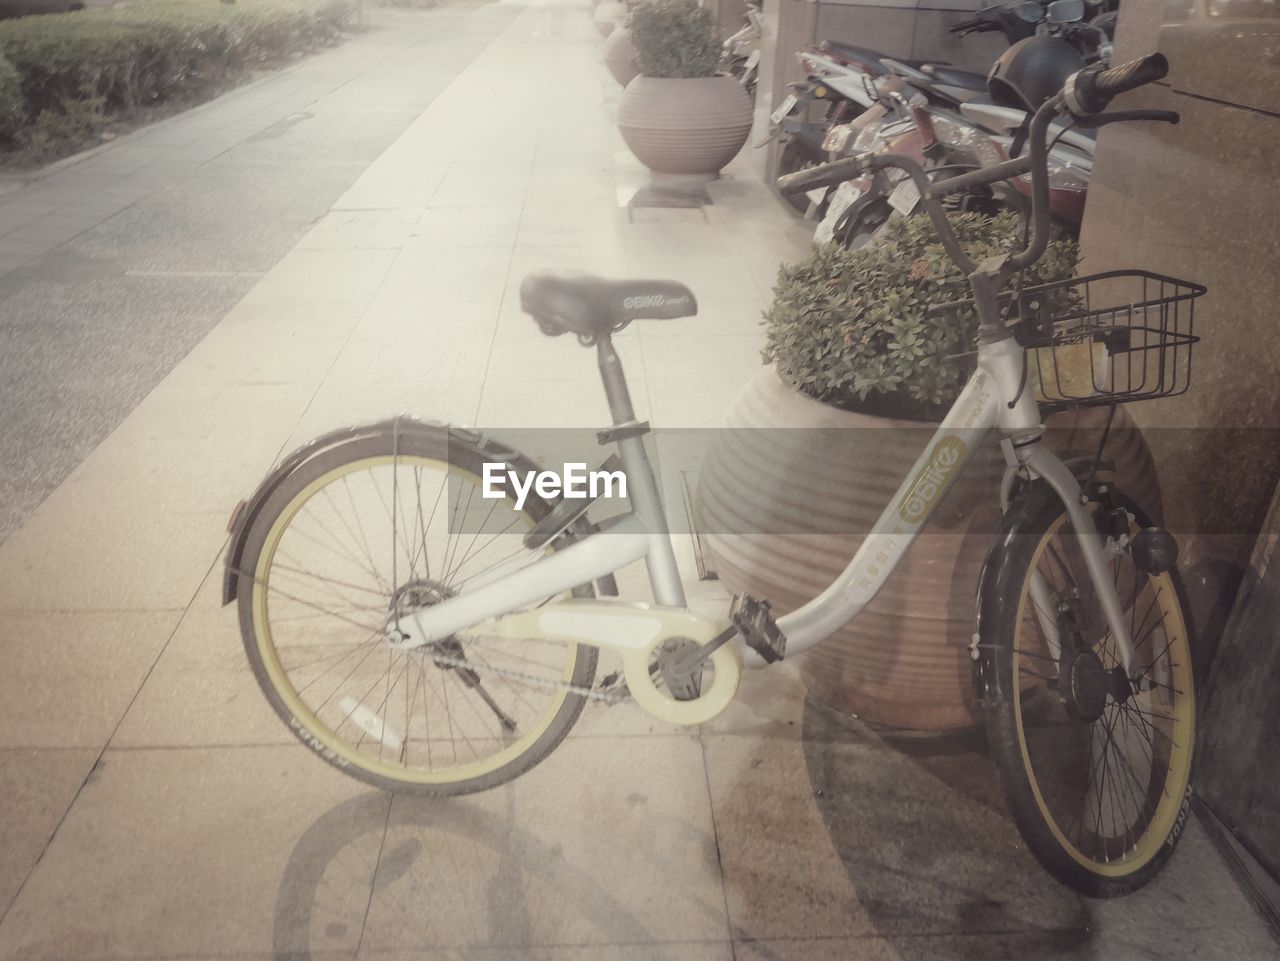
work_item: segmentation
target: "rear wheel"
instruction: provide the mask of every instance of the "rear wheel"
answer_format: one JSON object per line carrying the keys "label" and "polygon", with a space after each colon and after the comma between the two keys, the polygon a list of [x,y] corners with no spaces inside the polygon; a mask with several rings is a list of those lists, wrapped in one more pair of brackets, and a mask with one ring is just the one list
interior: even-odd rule
{"label": "rear wheel", "polygon": [[[1022,516],[990,562],[983,589],[981,638],[988,736],[1018,828],[1037,859],[1057,879],[1088,896],[1107,897],[1128,893],[1151,880],[1171,855],[1187,817],[1195,705],[1187,620],[1175,572],[1149,573],[1138,567],[1117,536],[1108,540],[1108,565],[1135,648],[1136,680],[1127,678],[1085,567],[1070,520],[1058,499],[1039,489],[1013,510]],[[1126,511],[1130,537],[1145,525],[1137,509],[1118,499]]]}
{"label": "rear wheel", "polygon": [[531,494],[519,512],[511,500],[482,497],[483,462],[508,462],[510,452],[486,452],[439,429],[387,433],[348,441],[305,462],[271,495],[249,530],[240,573],[239,612],[246,651],[261,688],[289,728],[324,759],[357,778],[390,790],[427,794],[454,794],[488,788],[518,775],[546,756],[567,733],[584,706],[581,690],[590,687],[598,658],[595,648],[536,639],[499,639],[476,627],[422,648],[399,649],[387,640],[399,616],[449,597],[461,579],[478,576],[523,550],[522,536],[550,507]]}

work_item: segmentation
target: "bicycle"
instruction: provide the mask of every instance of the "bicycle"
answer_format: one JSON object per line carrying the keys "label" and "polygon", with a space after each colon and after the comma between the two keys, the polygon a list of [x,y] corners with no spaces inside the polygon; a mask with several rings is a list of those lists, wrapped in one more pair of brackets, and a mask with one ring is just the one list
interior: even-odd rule
{"label": "bicycle", "polygon": [[[1112,69],[1086,66],[1033,115],[1026,156],[939,181],[906,156],[843,159],[791,175],[786,187],[803,190],[893,165],[913,179],[947,253],[968,275],[979,330],[976,368],[926,449],[842,575],[813,601],[777,620],[766,601],[739,595],[724,622],[688,610],[659,493],[611,334],[635,320],[689,317],[698,309],[690,289],[675,281],[621,281],[548,273],[530,275],[521,286],[522,305],[548,334],[570,333],[595,350],[613,425],[598,433],[627,477],[631,512],[598,525],[588,518],[590,499],[551,501],[533,489],[523,503],[476,496],[488,463],[525,477],[539,465],[485,435],[405,417],[325,435],[286,458],[232,514],[223,603],[236,601],[248,659],[269,702],[293,732],[327,761],[363,781],[391,790],[443,796],[492,788],[530,769],[561,742],[589,699],[614,703],[628,696],[663,721],[693,725],[717,716],[736,693],[742,664],[765,665],[820,641],[855,617],[886,579],[977,446],[971,439],[997,428],[1008,469],[1000,492],[1004,513],[977,589],[977,627],[971,652],[991,747],[1015,822],[1030,849],[1053,876],[1089,896],[1119,895],[1147,883],[1170,856],[1187,815],[1195,704],[1187,621],[1175,570],[1176,544],[1113,485],[1097,479],[1098,460],[1065,464],[1042,444],[1042,408],[1148,399],[1183,392],[1189,385],[1193,302],[1205,288],[1136,270],[1002,293],[1020,270],[1043,255],[1050,234],[1045,135],[1055,115],[1086,123],[1178,119],[1157,111],[1104,112],[1113,96],[1163,77],[1168,65],[1159,54]],[[938,198],[1030,172],[1033,203],[1023,249],[974,263],[957,242]],[[618,600],[614,571],[645,560],[655,604]],[[1141,294],[1099,307],[1105,287],[1117,280],[1141,284]],[[621,673],[594,682],[600,648],[620,655]]]}

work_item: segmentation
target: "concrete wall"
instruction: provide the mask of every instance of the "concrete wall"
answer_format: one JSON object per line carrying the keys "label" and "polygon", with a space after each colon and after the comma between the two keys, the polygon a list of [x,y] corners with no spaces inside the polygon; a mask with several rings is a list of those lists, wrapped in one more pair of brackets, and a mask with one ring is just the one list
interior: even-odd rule
{"label": "concrete wall", "polygon": [[[1183,117],[1178,127],[1132,124],[1103,129],[1081,238],[1088,271],[1136,265],[1203,282],[1209,289],[1196,314],[1198,345],[1190,392],[1179,398],[1134,405],[1131,411],[1155,446],[1170,524],[1183,542],[1182,570],[1192,606],[1201,713],[1196,792],[1273,877],[1280,881],[1280,791],[1273,766],[1258,761],[1272,754],[1280,719],[1280,628],[1279,495],[1274,495],[1280,468],[1280,121],[1280,10],[1272,3],[1239,0],[1125,0],[1118,35],[1117,59],[1160,50],[1172,63],[1167,84],[1126,97],[1123,103],[1177,110]],[[1237,608],[1224,629],[1227,611],[1242,579]],[[1260,529],[1264,531],[1250,565],[1247,557]]]}
{"label": "concrete wall", "polygon": [[1103,130],[1081,238],[1087,271],[1137,266],[1206,283],[1210,290],[1196,310],[1196,332],[1205,339],[1197,346],[1191,391],[1182,397],[1134,405],[1132,414],[1151,436],[1158,458],[1170,526],[1184,535],[1183,569],[1199,628],[1202,664],[1207,660],[1280,472],[1280,306],[1280,63],[1272,53],[1280,43],[1280,9],[1251,1],[1126,0],[1117,38],[1117,60],[1159,50],[1172,62],[1167,84],[1125,97],[1124,105],[1174,109],[1183,115],[1180,126],[1128,123]]}

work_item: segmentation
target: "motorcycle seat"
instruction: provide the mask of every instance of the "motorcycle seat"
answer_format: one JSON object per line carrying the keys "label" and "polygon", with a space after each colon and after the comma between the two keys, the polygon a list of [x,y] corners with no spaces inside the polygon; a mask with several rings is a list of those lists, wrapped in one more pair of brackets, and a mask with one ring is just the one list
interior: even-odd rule
{"label": "motorcycle seat", "polygon": [[[822,47],[839,56],[871,65],[881,71],[886,72],[882,62],[885,54],[868,48],[841,42],[828,40],[821,43]],[[899,58],[894,59],[907,66],[917,69],[923,68],[929,61]]]}
{"label": "motorcycle seat", "polygon": [[546,335],[574,333],[588,343],[635,320],[646,319],[672,319],[696,315],[698,303],[687,286],[673,280],[615,280],[577,272],[555,271],[537,271],[526,276],[520,286],[521,309],[533,317]]}
{"label": "motorcycle seat", "polygon": [[929,63],[920,68],[922,72],[938,83],[944,85],[985,93],[987,89],[987,77],[983,74],[958,69],[935,63]]}
{"label": "motorcycle seat", "polygon": [[[967,117],[985,126],[988,122],[981,111],[985,107],[993,107],[1006,112],[1008,108],[995,104],[994,100],[986,95],[980,95],[967,99],[961,107],[961,112]],[[1066,142],[1070,145],[1073,137],[1088,141],[1096,141],[1097,135],[1097,128],[1079,125],[1072,122],[1069,128],[1069,132]],[[1063,129],[1064,123],[1060,120],[1053,120],[1049,126],[1055,135]]]}

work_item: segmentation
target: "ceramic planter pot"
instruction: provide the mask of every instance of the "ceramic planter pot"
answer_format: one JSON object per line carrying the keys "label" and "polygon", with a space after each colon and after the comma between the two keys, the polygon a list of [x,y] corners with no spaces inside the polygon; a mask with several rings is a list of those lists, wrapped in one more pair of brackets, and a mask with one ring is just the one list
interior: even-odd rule
{"label": "ceramic planter pot", "polygon": [[752,105],[745,91],[733,78],[725,76],[702,78],[656,78],[637,75],[627,86],[619,104],[617,119],[623,139],[636,157],[656,174],[711,179],[736,155],[745,142],[752,124]]}
{"label": "ceramic planter pot", "polygon": [[640,73],[636,59],[636,51],[632,43],[630,30],[623,26],[618,26],[606,39],[603,49],[603,60],[608,70],[618,84],[625,87]]}
{"label": "ceramic planter pot", "polygon": [[[719,575],[728,590],[768,598],[781,615],[818,595],[843,569],[928,442],[932,426],[841,411],[796,392],[782,382],[772,368],[765,368],[746,386],[728,410],[725,424],[703,463],[696,499],[697,518]],[[977,718],[967,650],[974,626],[974,597],[980,571],[998,519],[997,491],[1004,464],[992,436],[941,501],[933,518],[874,599],[852,624],[795,659],[810,692],[830,705],[874,723],[923,730],[945,730],[970,726]],[[1155,468],[1141,435],[1120,410],[1114,439],[1106,448],[1120,486],[1146,508],[1159,510]],[[1069,441],[1064,430],[1050,432],[1050,442],[1058,450],[1095,451],[1107,412],[1096,410],[1073,415],[1085,418]]]}
{"label": "ceramic planter pot", "polygon": [[596,6],[592,16],[593,23],[602,37],[608,38],[618,25],[619,21],[627,15],[627,9],[624,3],[613,0],[604,0]]}

